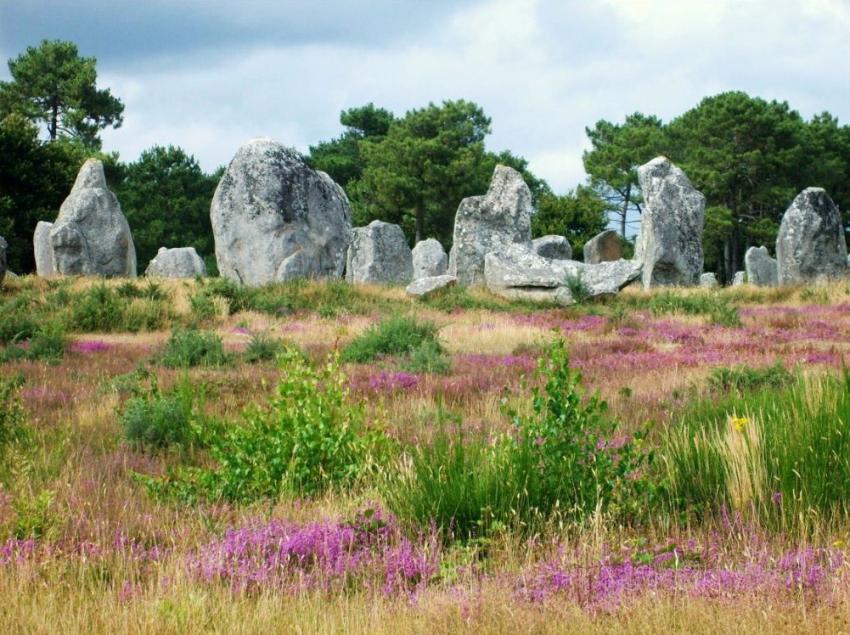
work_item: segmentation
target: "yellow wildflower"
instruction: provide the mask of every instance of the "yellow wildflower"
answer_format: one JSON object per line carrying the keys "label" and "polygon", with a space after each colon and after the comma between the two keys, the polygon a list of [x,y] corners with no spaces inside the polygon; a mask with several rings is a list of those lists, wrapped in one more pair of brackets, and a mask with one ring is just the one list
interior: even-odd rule
{"label": "yellow wildflower", "polygon": [[845,541],[841,539],[837,540],[833,542],[833,547],[840,549],[843,549],[846,545]]}
{"label": "yellow wildflower", "polygon": [[732,426],[735,430],[739,432],[743,431],[744,427],[749,423],[749,419],[744,417],[731,417],[730,422]]}

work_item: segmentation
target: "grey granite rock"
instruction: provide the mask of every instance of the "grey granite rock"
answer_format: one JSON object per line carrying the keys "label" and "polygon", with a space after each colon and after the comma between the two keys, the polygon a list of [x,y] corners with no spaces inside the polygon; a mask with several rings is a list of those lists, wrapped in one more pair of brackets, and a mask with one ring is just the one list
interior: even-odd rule
{"label": "grey granite rock", "polygon": [[70,193],[63,203],[49,235],[55,270],[60,275],[100,275],[110,277],[136,276],[136,254],[129,226],[116,197],[107,187],[102,164],[98,159],[88,159],[82,167]]}
{"label": "grey granite rock", "polygon": [[734,275],[731,283],[733,287],[742,285],[747,283],[746,272],[744,271],[737,271]]}
{"label": "grey granite rock", "polygon": [[455,219],[453,241],[449,259],[449,274],[456,276],[463,286],[484,283],[484,261],[486,254],[504,249],[515,243],[529,243],[531,239],[531,226],[532,204],[531,193],[519,172],[509,167],[500,165],[495,169],[488,191],[485,195],[466,198],[460,204]]}
{"label": "grey granite rock", "polygon": [[572,304],[575,300],[570,289],[571,282],[580,281],[589,297],[615,294],[640,276],[642,268],[641,262],[625,260],[611,261],[589,265],[578,261],[546,259],[539,256],[528,245],[514,244],[501,251],[488,253],[485,259],[485,278],[487,286],[491,291],[503,297],[550,301],[565,305]]}
{"label": "grey granite rock", "polygon": [[699,283],[700,287],[707,288],[717,288],[719,284],[715,274],[712,272],[709,272],[701,274]]}
{"label": "grey granite rock", "polygon": [[769,255],[767,248],[763,246],[761,247],[751,247],[746,251],[744,260],[747,280],[750,284],[761,286],[774,286],[778,283],[777,261]]}
{"label": "grey granite rock", "polygon": [[348,249],[346,268],[346,281],[356,283],[407,284],[413,279],[413,266],[412,253],[401,228],[397,225],[374,220],[368,226],[353,229],[353,237]]}
{"label": "grey granite rock", "polygon": [[796,197],[783,216],[776,243],[778,284],[792,284],[816,279],[846,276],[848,272],[847,253],[842,220],[838,208],[822,188],[807,188]]}
{"label": "grey granite rock", "polygon": [[572,247],[569,241],[566,237],[557,235],[547,235],[532,240],[532,249],[538,255],[544,258],[563,260],[568,260],[572,258]]}
{"label": "grey granite rock", "polygon": [[56,269],[50,235],[53,228],[53,224],[45,221],[39,221],[34,232],[33,239],[34,254],[36,267],[36,272],[38,276],[48,277],[56,275]]}
{"label": "grey granite rock", "polygon": [[147,277],[175,278],[185,278],[204,277],[207,273],[204,261],[197,253],[194,247],[170,248],[161,247],[155,257],[150,262],[145,272]]}
{"label": "grey granite rock", "polygon": [[613,230],[605,230],[586,242],[583,249],[584,261],[587,264],[595,264],[607,261],[615,261],[622,258],[622,241],[618,233]]}
{"label": "grey granite rock", "polygon": [[252,139],[240,148],[226,170],[214,194],[210,212],[218,267],[222,276],[245,285],[256,285],[299,278],[340,277],[344,271],[346,251],[351,238],[351,211],[345,192],[327,174],[311,169],[296,151],[270,139]]}
{"label": "grey granite rock", "polygon": [[668,285],[688,286],[697,284],[703,269],[702,235],[704,224],[705,197],[695,189],[683,171],[664,157],[658,157],[637,169],[644,199],[639,236],[636,243],[634,259],[643,263],[642,281],[645,288]]}
{"label": "grey granite rock", "polygon": [[436,291],[447,287],[454,286],[457,282],[457,277],[449,275],[434,276],[416,279],[411,284],[407,286],[406,291],[407,295],[420,298],[425,297]]}
{"label": "grey granite rock", "polygon": [[441,243],[435,239],[431,238],[419,242],[415,245],[412,251],[413,267],[413,279],[417,280],[421,278],[440,276],[444,275],[447,271],[448,267],[448,257]]}

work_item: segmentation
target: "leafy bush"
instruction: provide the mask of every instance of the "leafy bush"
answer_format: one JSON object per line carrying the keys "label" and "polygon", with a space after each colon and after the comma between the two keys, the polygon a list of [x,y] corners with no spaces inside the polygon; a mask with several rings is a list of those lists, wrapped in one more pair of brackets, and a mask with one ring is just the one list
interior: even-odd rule
{"label": "leafy bush", "polygon": [[760,368],[753,368],[746,365],[742,365],[730,368],[726,367],[714,368],[708,380],[710,387],[723,392],[735,391],[739,392],[750,391],[768,387],[778,388],[787,385],[793,381],[794,377],[784,366],[778,359],[773,365]]}
{"label": "leafy bush", "polygon": [[279,357],[283,377],[267,407],[246,409],[241,424],[202,432],[209,441],[216,468],[182,468],[163,481],[147,480],[153,492],[191,500],[199,498],[222,499],[243,503],[265,498],[275,498],[285,491],[309,496],[318,494],[330,487],[347,487],[361,474],[366,464],[369,442],[363,430],[364,414],[362,408],[348,400],[348,380],[336,359],[314,370],[297,349],[285,348]]}
{"label": "leafy bush", "polygon": [[579,387],[580,373],[571,369],[564,342],[557,339],[549,348],[547,356],[539,362],[538,374],[545,382],[544,390],[534,389],[532,414],[525,416],[511,414],[515,431],[491,446],[458,435],[452,438],[441,430],[432,445],[409,449],[409,465],[387,480],[385,497],[390,508],[400,517],[423,527],[434,521],[447,537],[474,538],[511,525],[518,531],[529,531],[540,520],[555,514],[579,522],[597,511],[625,517],[641,512],[655,492],[653,484],[643,475],[653,456],[641,450],[643,433],[629,438],[616,436],[616,425],[605,418],[606,405],[595,396],[585,399]]}
{"label": "leafy bush", "polygon": [[18,394],[19,389],[23,382],[23,376],[0,377],[0,451],[10,443],[21,440],[27,436],[26,416]]}
{"label": "leafy bush", "polygon": [[843,377],[829,375],[811,379],[798,378],[789,386],[732,395],[723,400],[696,404],[686,414],[681,424],[670,429],[664,442],[664,455],[670,482],[670,505],[674,509],[699,515],[718,512],[724,507],[751,514],[769,524],[774,522],[798,528],[814,515],[824,518],[844,515],[850,506],[850,375],[845,371]]}
{"label": "leafy bush", "polygon": [[63,327],[54,321],[38,327],[30,339],[17,342],[9,345],[0,356],[0,361],[25,360],[39,360],[54,363],[63,357],[67,344],[67,338]]}
{"label": "leafy bush", "polygon": [[120,423],[127,441],[134,445],[156,449],[164,448],[173,445],[188,445],[193,439],[192,424],[196,416],[196,392],[185,375],[172,393],[161,392],[153,374],[145,373],[150,385],[146,391],[140,390],[124,404],[120,417]]}
{"label": "leafy bush", "polygon": [[574,276],[566,276],[565,284],[570,293],[573,300],[579,304],[586,302],[591,296],[590,290],[587,285],[583,280],[580,271]]}
{"label": "leafy bush", "polygon": [[215,332],[192,329],[174,329],[161,355],[160,361],[164,366],[185,368],[197,366],[218,366],[228,363],[228,358],[224,351],[221,339]]}
{"label": "leafy bush", "polygon": [[251,339],[246,348],[244,355],[245,361],[252,363],[274,360],[278,354],[282,351],[283,347],[281,340],[269,337],[267,333],[257,332],[252,334]]}
{"label": "leafy bush", "polygon": [[72,302],[68,319],[68,327],[72,330],[82,332],[102,332],[156,330],[164,327],[172,317],[167,302],[167,296],[156,283],[151,282],[144,288],[140,289],[130,282],[126,282],[115,290],[103,283],[91,286]]}
{"label": "leafy bush", "polygon": [[402,365],[403,369],[409,372],[418,373],[447,374],[451,369],[451,362],[446,356],[442,348],[438,342],[431,340],[427,340],[411,350]]}
{"label": "leafy bush", "polygon": [[439,348],[438,333],[438,327],[435,323],[418,319],[412,316],[394,315],[370,327],[346,346],[342,353],[342,361],[347,362],[365,363],[373,360],[380,356],[397,355],[403,355],[409,353],[426,342],[431,342]]}
{"label": "leafy bush", "polygon": [[27,295],[21,295],[0,305],[0,344],[5,344],[31,338],[37,330],[37,323],[33,317]]}

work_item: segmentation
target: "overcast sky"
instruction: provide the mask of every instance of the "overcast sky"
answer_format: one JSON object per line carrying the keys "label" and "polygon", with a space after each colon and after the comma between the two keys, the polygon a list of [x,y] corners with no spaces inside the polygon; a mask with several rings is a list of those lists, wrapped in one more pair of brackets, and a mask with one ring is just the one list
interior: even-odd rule
{"label": "overcast sky", "polygon": [[[580,157],[587,144],[584,128],[601,118],[619,120],[635,110],[671,119],[713,93],[738,89],[770,99],[786,100],[805,117],[827,110],[850,123],[850,0],[409,0],[293,0],[277,2],[254,0],[0,0],[0,55],[6,60],[46,37],[76,41],[82,55],[98,57],[99,85],[111,88],[126,104],[124,126],[103,133],[105,150],[116,150],[128,161],[153,144],[177,144],[196,156],[207,171],[228,162],[242,142],[254,136],[270,136],[300,149],[340,134],[339,111],[372,101],[399,114],[432,101],[463,98],[478,102],[492,119],[493,134],[486,141],[491,150],[509,149],[529,159],[532,169],[561,192],[585,179]],[[8,79],[8,70],[2,66],[0,78]]]}

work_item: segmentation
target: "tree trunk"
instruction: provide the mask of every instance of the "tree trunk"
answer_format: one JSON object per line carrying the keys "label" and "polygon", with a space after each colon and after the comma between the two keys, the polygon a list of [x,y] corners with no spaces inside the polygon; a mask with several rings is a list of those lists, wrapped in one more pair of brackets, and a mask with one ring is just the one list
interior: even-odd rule
{"label": "tree trunk", "polygon": [[421,199],[417,201],[415,208],[415,242],[423,241],[424,225],[424,205]]}
{"label": "tree trunk", "polygon": [[52,109],[51,120],[48,131],[49,132],[51,141],[55,140],[57,136],[58,124],[58,104],[56,99],[54,97],[52,104]]}
{"label": "tree trunk", "polygon": [[627,186],[626,194],[624,200],[621,218],[621,226],[620,230],[622,239],[625,240],[627,239],[626,235],[627,217],[629,202],[630,202],[631,184]]}

